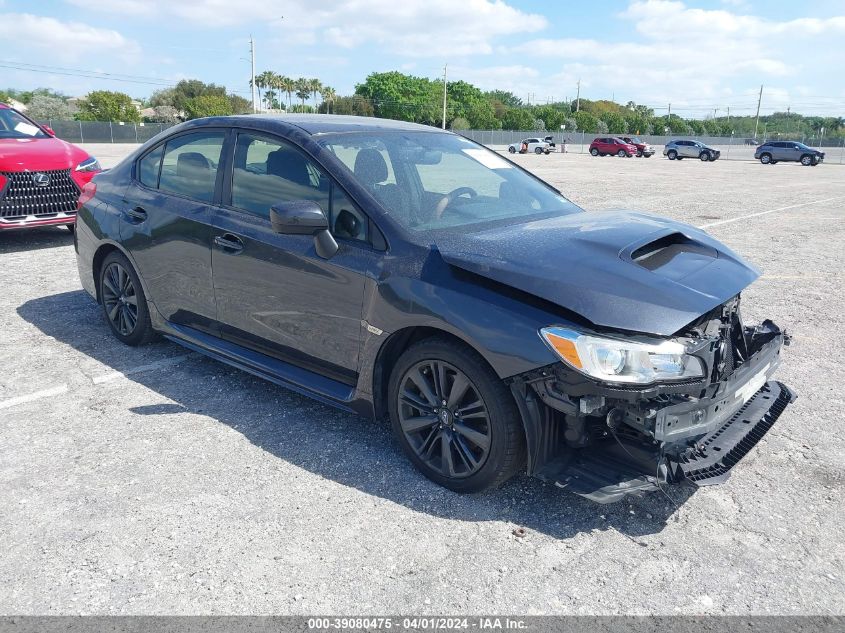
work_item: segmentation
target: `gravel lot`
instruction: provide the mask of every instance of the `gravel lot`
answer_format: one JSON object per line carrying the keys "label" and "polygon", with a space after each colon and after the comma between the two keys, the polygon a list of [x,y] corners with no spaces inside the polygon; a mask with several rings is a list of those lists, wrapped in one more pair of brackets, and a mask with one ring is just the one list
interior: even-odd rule
{"label": "gravel lot", "polygon": [[[744,295],[745,320],[771,318],[795,334],[779,375],[800,397],[724,485],[699,490],[671,489],[677,508],[660,494],[602,507],[525,476],[488,495],[458,496],[429,483],[405,462],[386,425],[346,415],[163,341],[141,349],[124,348],[111,337],[96,305],[80,288],[70,234],[60,228],[0,234],[0,263],[5,274],[0,313],[5,330],[0,349],[0,614],[283,614],[350,613],[691,614],[844,614],[845,602],[843,397],[845,229],[845,168],[830,164],[808,169],[798,165],[601,158],[572,154],[516,157],[591,212],[620,208],[644,210],[704,226],[766,272]],[[127,149],[118,145],[93,148],[108,166]],[[522,539],[511,534],[519,526],[528,531]]]}

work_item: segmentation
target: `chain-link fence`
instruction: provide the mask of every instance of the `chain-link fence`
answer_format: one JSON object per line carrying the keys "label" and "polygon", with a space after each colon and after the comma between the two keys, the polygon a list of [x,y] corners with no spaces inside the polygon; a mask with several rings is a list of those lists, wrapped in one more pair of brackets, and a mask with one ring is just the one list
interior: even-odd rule
{"label": "chain-link fence", "polygon": [[75,121],[41,120],[40,124],[50,127],[58,137],[69,142],[78,143],[143,143],[167,128],[172,124],[156,123],[132,123],[88,121]]}
{"label": "chain-link fence", "polygon": [[[117,123],[89,121],[65,121],[48,120],[39,122],[52,128],[59,138],[76,143],[143,143],[172,125],[164,123]],[[556,150],[561,151],[565,142],[566,151],[573,153],[587,153],[592,140],[598,136],[614,136],[610,134],[559,131],[554,133],[535,131],[487,130],[462,130],[457,132],[493,149],[504,150],[509,144],[517,143],[527,138],[542,138],[551,134],[556,144]],[[653,145],[657,155],[662,155],[662,147],[671,140],[698,140],[721,151],[721,158],[725,160],[753,160],[754,151],[758,145],[753,139],[734,137],[639,135],[640,139]],[[801,140],[812,147],[821,147],[826,154],[825,162],[845,164],[845,139],[824,139],[820,140],[795,138],[790,140]]]}
{"label": "chain-link fence", "polygon": [[[591,141],[598,137],[610,137],[616,135],[579,132],[568,132],[562,131],[557,133],[499,130],[465,130],[457,132],[492,149],[503,150],[509,145],[530,138],[542,138],[551,135],[556,145],[555,150],[561,152],[564,145],[567,152],[574,153],[588,153]],[[759,144],[752,139],[737,137],[686,136],[682,135],[669,136],[663,135],[637,135],[638,138],[654,147],[657,156],[661,156],[665,144],[673,140],[698,140],[721,151],[721,160],[754,160],[754,153]],[[825,162],[841,164],[845,163],[845,139],[825,139],[820,143],[805,138],[805,143],[813,147],[820,147],[825,153]]]}

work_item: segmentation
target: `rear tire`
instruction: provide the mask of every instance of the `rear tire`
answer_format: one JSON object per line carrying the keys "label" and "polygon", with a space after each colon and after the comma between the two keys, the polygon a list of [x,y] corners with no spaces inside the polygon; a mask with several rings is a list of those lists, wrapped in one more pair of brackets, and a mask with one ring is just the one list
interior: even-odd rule
{"label": "rear tire", "polygon": [[595,157],[597,157],[599,154],[599,150],[596,148],[591,148],[590,150],[590,154]]}
{"label": "rear tire", "polygon": [[636,154],[636,155],[638,158],[642,158],[643,156],[643,152],[640,150],[638,150]]}
{"label": "rear tire", "polygon": [[151,324],[148,305],[138,276],[128,259],[121,252],[115,251],[105,257],[99,272],[99,282],[100,298],[105,317],[115,337],[123,343],[130,346],[138,346],[149,342],[156,337]]}
{"label": "rear tire", "polygon": [[448,339],[436,337],[417,342],[402,354],[392,372],[388,389],[388,407],[394,434],[411,462],[429,479],[453,491],[464,493],[478,492],[501,485],[525,465],[525,440],[519,414],[510,391],[481,356],[472,349]]}
{"label": "rear tire", "polygon": [[543,153],[543,149],[539,147],[536,147],[534,151],[535,153],[535,154],[539,155]]}
{"label": "rear tire", "polygon": [[677,151],[675,150],[669,150],[667,153],[667,158],[670,160],[674,160],[678,158]]}

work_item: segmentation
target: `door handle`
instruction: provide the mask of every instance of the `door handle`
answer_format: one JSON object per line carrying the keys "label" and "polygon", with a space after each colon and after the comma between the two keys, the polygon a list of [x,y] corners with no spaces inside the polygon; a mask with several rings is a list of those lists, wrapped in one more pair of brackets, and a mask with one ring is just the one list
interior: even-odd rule
{"label": "door handle", "polygon": [[147,218],[147,212],[141,207],[134,207],[136,208],[126,209],[125,213],[129,218],[131,220],[139,223],[145,221]]}
{"label": "door handle", "polygon": [[226,252],[234,253],[238,253],[243,250],[244,246],[242,240],[236,236],[228,233],[214,238],[214,244]]}

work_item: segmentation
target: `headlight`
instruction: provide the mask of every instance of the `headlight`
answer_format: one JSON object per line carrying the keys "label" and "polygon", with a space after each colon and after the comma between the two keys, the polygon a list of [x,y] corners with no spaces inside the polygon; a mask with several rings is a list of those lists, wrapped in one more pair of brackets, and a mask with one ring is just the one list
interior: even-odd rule
{"label": "headlight", "polygon": [[101,167],[97,159],[93,157],[89,157],[76,166],[75,171],[80,172],[92,172],[101,171]]}
{"label": "headlight", "polygon": [[685,345],[676,340],[663,340],[649,343],[584,334],[571,329],[560,327],[548,327],[540,330],[540,335],[551,349],[568,365],[580,372],[603,381],[611,382],[644,384],[660,381],[670,381],[704,377],[704,370],[701,360],[694,356],[687,354]]}

